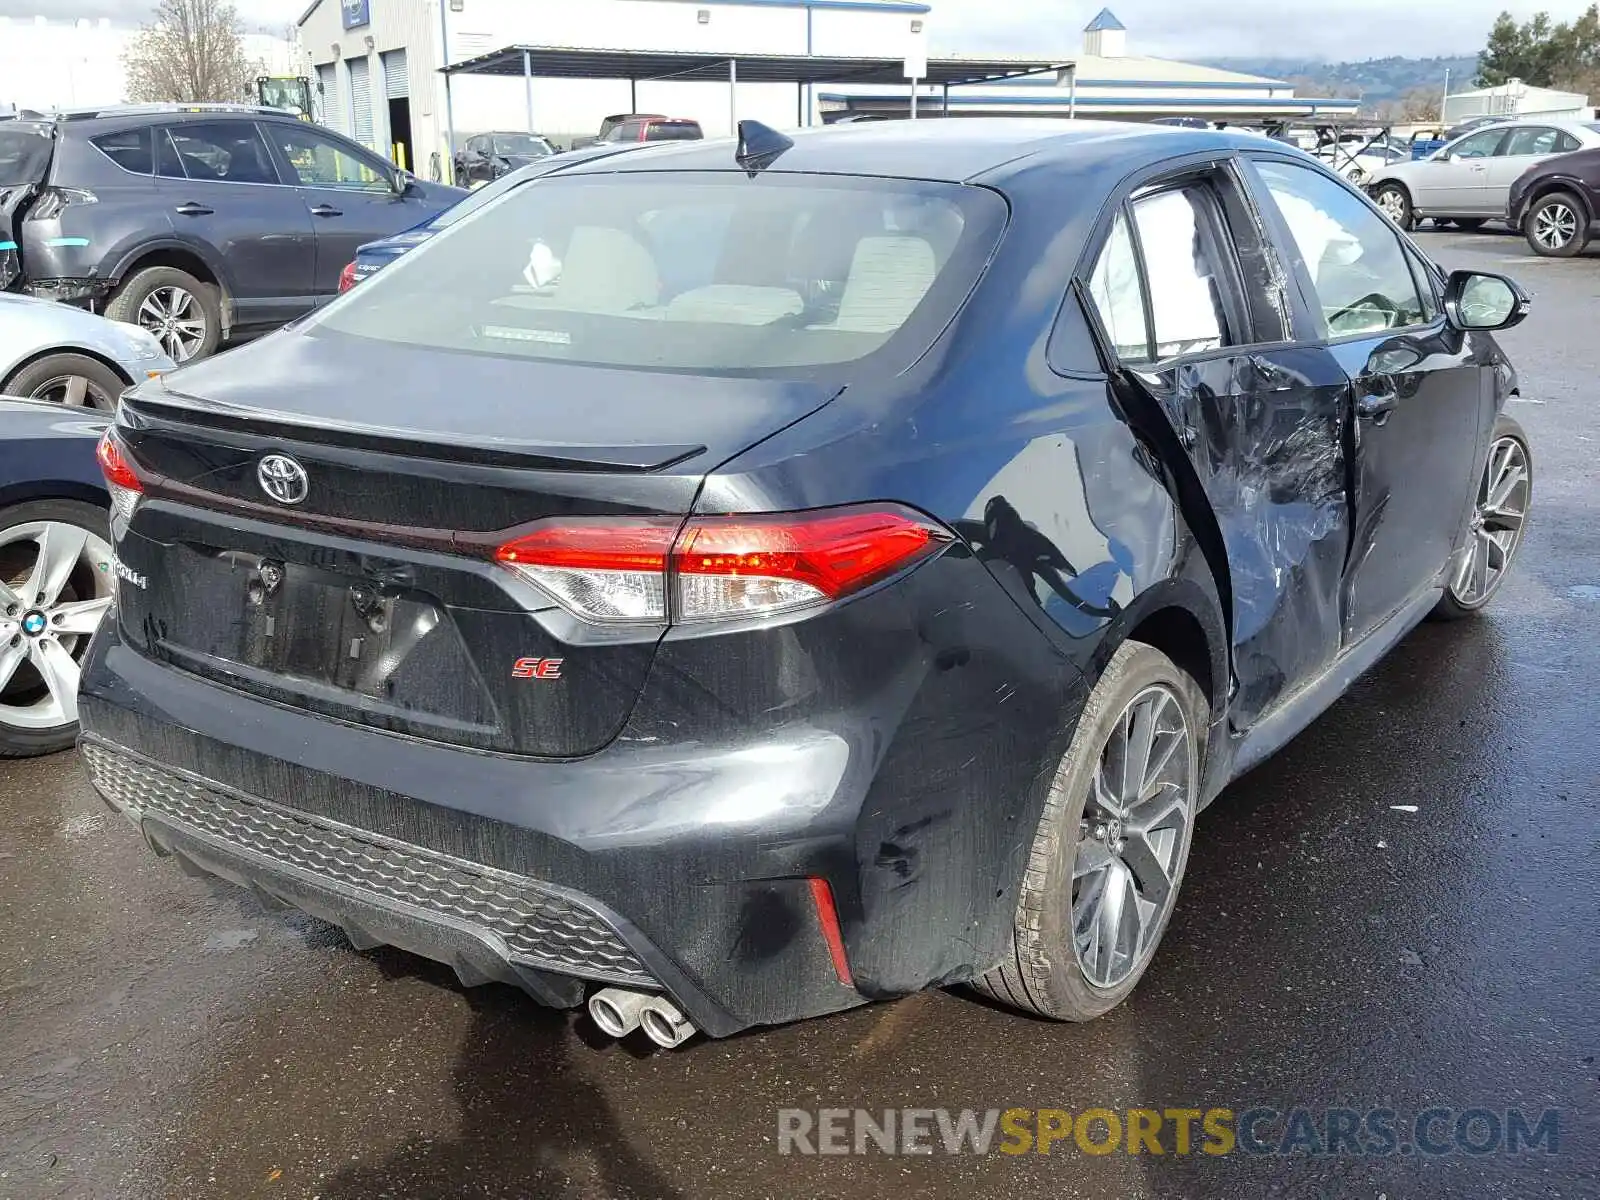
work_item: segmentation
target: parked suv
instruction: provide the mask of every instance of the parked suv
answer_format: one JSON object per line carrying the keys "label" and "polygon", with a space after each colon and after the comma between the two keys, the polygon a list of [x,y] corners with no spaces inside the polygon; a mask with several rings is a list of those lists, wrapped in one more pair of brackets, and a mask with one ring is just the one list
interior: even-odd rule
{"label": "parked suv", "polygon": [[1532,250],[1544,257],[1572,257],[1582,253],[1590,243],[1594,222],[1600,218],[1600,148],[1592,148],[1542,161],[1528,170],[1513,183],[1508,200],[1511,224],[1522,230]]}
{"label": "parked suv", "polygon": [[337,293],[340,272],[360,244],[424,222],[466,193],[444,185],[419,181],[352,141],[274,110],[229,106],[143,106],[69,113],[0,124],[0,287],[90,307],[152,331],[178,363],[204,356],[233,334],[276,326],[303,314]]}
{"label": "parked suv", "polygon": [[524,132],[490,132],[469,137],[454,159],[454,179],[459,186],[470,188],[493,181],[512,171],[557,153],[556,147],[544,137]]}

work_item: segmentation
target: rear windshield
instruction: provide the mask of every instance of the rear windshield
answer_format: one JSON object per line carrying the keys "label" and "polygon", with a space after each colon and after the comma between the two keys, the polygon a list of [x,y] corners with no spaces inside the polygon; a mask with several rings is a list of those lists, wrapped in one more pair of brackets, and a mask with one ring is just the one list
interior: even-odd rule
{"label": "rear windshield", "polygon": [[21,184],[43,182],[54,142],[49,128],[0,125],[0,188]]}
{"label": "rear windshield", "polygon": [[535,136],[518,134],[496,134],[492,138],[493,152],[498,155],[533,156],[545,156],[554,152],[552,146],[543,139]]}
{"label": "rear windshield", "polygon": [[806,176],[629,172],[539,179],[514,189],[403,258],[315,316],[312,328],[457,352],[694,373],[815,375],[872,357],[898,372],[924,352],[967,295],[997,242],[1008,212],[1002,199],[988,190],[951,184]]}
{"label": "rear windshield", "polygon": [[697,122],[680,121],[676,122],[653,122],[646,125],[646,139],[651,141],[666,140],[700,140],[703,136],[701,128]]}

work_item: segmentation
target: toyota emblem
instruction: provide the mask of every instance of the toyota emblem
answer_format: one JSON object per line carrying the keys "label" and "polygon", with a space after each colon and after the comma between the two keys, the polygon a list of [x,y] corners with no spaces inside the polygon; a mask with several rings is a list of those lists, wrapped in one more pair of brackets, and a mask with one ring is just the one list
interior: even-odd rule
{"label": "toyota emblem", "polygon": [[302,502],[307,496],[309,489],[309,478],[305,469],[294,459],[282,454],[269,454],[260,460],[257,471],[258,483],[267,496],[281,504],[292,505]]}

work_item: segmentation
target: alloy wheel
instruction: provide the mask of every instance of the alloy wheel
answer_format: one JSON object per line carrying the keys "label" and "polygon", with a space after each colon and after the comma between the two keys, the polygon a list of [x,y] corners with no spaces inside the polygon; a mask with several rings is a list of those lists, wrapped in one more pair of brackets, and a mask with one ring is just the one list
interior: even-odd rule
{"label": "alloy wheel", "polygon": [[1527,454],[1521,440],[1507,435],[1496,440],[1491,447],[1469,529],[1470,541],[1461,552],[1452,576],[1451,592],[1462,608],[1475,609],[1485,605],[1504,580],[1519,546],[1527,514],[1532,481]]}
{"label": "alloy wheel", "polygon": [[57,520],[22,523],[0,532],[0,724],[23,730],[53,730],[77,721],[78,668],[91,636],[113,601],[112,552],[104,539],[76,525]]}
{"label": "alloy wheel", "polygon": [[33,388],[30,398],[61,404],[68,407],[85,407],[111,411],[115,406],[117,397],[108,394],[86,376],[66,374],[48,379]]}
{"label": "alloy wheel", "polygon": [[1109,990],[1130,977],[1150,956],[1175,897],[1194,815],[1195,784],[1187,718],[1177,694],[1166,684],[1156,684],[1142,690],[1123,710],[1102,750],[1080,825],[1072,879],[1072,920],[1074,951],[1086,978],[1095,987]]}
{"label": "alloy wheel", "polygon": [[1378,206],[1391,221],[1398,225],[1406,219],[1406,202],[1404,196],[1397,190],[1390,188],[1381,192],[1377,198]]}
{"label": "alloy wheel", "polygon": [[184,288],[174,285],[164,285],[154,289],[141,304],[137,312],[138,323],[158,339],[169,356],[176,362],[186,362],[196,354],[205,340],[206,322],[204,311],[196,297]]}
{"label": "alloy wheel", "polygon": [[1552,201],[1535,211],[1533,225],[1533,238],[1543,247],[1550,250],[1560,250],[1569,245],[1578,234],[1580,218],[1572,207],[1561,201]]}

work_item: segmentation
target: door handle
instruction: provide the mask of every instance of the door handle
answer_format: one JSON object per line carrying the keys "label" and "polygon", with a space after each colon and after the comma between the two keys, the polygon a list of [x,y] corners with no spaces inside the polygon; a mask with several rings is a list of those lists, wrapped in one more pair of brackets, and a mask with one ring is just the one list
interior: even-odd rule
{"label": "door handle", "polygon": [[328,204],[319,204],[310,209],[311,215],[318,217],[335,217],[343,215],[341,211]]}
{"label": "door handle", "polygon": [[190,216],[212,215],[215,210],[193,201],[183,203],[176,207],[175,212],[181,215]]}
{"label": "door handle", "polygon": [[1368,377],[1358,381],[1355,408],[1357,419],[1368,420],[1381,426],[1398,404],[1398,392],[1392,380],[1384,377]]}

